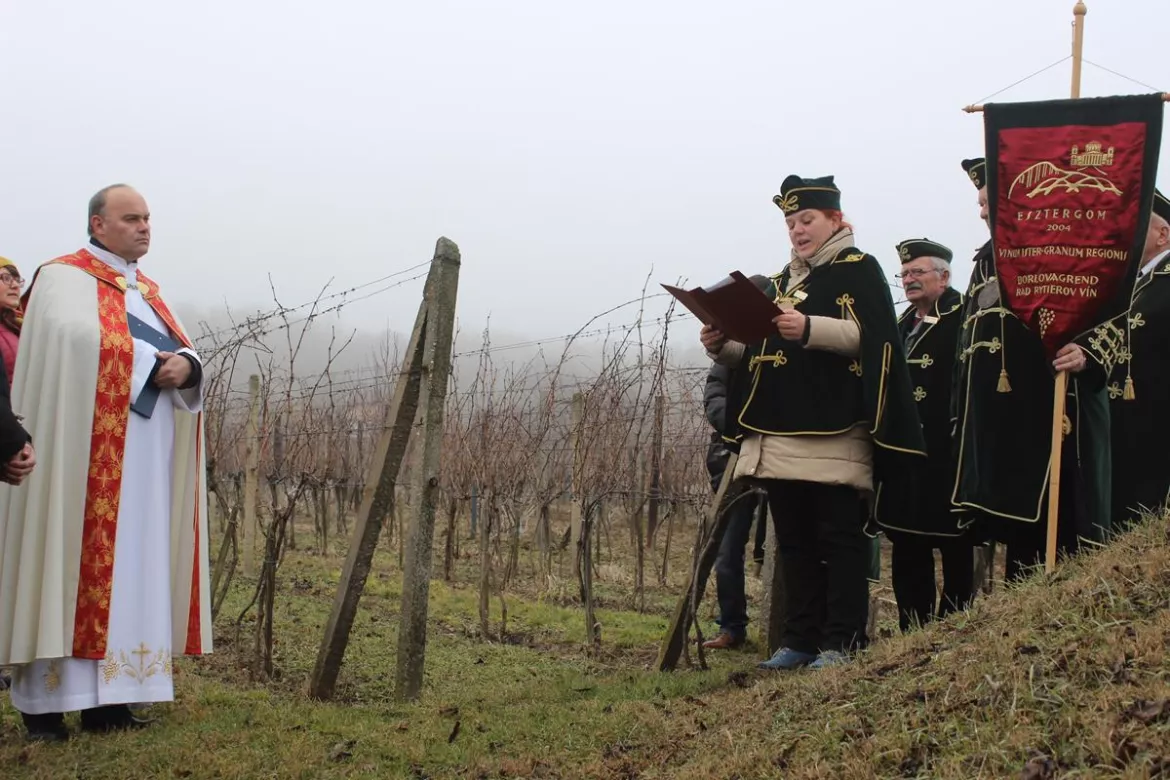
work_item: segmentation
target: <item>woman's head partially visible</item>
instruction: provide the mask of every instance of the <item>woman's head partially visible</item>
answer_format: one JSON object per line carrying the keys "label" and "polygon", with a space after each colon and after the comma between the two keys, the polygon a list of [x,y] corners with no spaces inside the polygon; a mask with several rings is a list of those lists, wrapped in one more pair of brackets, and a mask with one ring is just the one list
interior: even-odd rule
{"label": "woman's head partially visible", "polygon": [[795,175],[790,175],[782,182],[780,194],[774,197],[773,201],[784,213],[790,240],[795,254],[800,258],[806,260],[812,256],[843,227],[850,227],[845,221],[841,209],[841,193],[835,184],[833,176],[806,179]]}
{"label": "woman's head partially visible", "polygon": [[21,310],[21,296],[23,280],[15,263],[5,257],[0,257],[0,310],[0,319],[19,325]]}

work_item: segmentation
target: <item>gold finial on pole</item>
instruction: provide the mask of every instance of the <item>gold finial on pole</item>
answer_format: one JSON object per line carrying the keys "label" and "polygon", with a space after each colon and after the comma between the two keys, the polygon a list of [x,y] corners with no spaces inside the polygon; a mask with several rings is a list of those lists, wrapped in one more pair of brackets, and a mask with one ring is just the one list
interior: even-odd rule
{"label": "gold finial on pole", "polygon": [[1087,8],[1083,0],[1078,0],[1073,10],[1074,15],[1073,32],[1072,57],[1073,62],[1072,71],[1071,97],[1075,99],[1080,98],[1084,32],[1084,20],[1087,13]]}

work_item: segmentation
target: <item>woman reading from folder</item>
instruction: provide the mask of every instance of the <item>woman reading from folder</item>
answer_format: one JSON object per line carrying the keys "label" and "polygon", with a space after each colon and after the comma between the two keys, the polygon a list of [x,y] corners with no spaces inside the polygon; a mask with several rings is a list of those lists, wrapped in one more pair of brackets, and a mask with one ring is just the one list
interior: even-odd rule
{"label": "woman reading from folder", "polygon": [[917,463],[925,461],[925,449],[888,285],[876,259],[855,247],[852,227],[842,219],[840,192],[831,176],[812,179],[788,176],[774,200],[784,213],[792,246],[790,263],[774,277],[770,292],[782,312],[774,318],[777,333],[756,344],[729,341],[721,332],[705,326],[700,339],[714,360],[740,367],[742,380],[728,401],[728,419],[740,454],[734,476],[762,480],[766,486],[778,545],[788,617],[780,649],[760,666],[771,669],[820,668],[844,662],[866,643],[870,541],[864,528],[874,515],[906,512],[899,499],[912,495],[907,485],[890,482],[914,479]]}

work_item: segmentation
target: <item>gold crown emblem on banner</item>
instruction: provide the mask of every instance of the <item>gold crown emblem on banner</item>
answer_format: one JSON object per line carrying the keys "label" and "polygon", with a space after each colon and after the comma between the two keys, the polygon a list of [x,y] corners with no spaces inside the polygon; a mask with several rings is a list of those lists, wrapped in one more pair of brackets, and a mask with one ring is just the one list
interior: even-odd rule
{"label": "gold crown emblem on banner", "polygon": [[[1053,161],[1043,161],[1035,163],[1016,176],[1009,188],[1008,194],[1010,198],[1017,187],[1024,187],[1028,198],[1047,195],[1055,191],[1066,193],[1076,193],[1088,188],[1121,196],[1123,192],[1099,169],[1114,165],[1115,146],[1103,152],[1101,143],[1093,141],[1085,145],[1083,152],[1078,144],[1071,146],[1068,169],[1063,168]],[[1098,169],[1094,172],[1086,169]]]}
{"label": "gold crown emblem on banner", "polygon": [[1080,153],[1078,145],[1073,146],[1070,153],[1070,164],[1074,167],[1107,167],[1113,165],[1115,149],[1111,146],[1107,152],[1103,152],[1101,143],[1094,141],[1085,145],[1084,151]]}

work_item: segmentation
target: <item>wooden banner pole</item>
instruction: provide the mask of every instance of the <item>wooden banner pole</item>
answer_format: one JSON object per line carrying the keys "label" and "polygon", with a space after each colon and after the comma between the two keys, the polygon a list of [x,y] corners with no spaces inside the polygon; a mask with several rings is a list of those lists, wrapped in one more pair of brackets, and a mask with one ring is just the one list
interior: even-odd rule
{"label": "wooden banner pole", "polygon": [[[1060,491],[1060,475],[1062,463],[1063,439],[1065,434],[1064,425],[1068,383],[1068,371],[1059,371],[1055,377],[1051,442],[1050,472],[1049,477],[1045,571],[1050,574],[1056,569],[1057,543]],[[1084,32],[1084,21],[1087,9],[1084,3],[1078,0],[1074,8],[1074,29],[1072,49],[1072,77],[1070,97],[1077,100],[1080,96]]]}
{"label": "wooden banner pole", "polygon": [[1056,570],[1057,538],[1061,471],[1064,430],[1064,422],[1068,381],[1068,371],[1061,371],[1056,374],[1054,393],[1048,497],[1047,528],[1045,570],[1048,574]]}
{"label": "wooden banner pole", "polygon": [[1074,33],[1073,37],[1071,98],[1075,99],[1080,98],[1082,65],[1083,57],[1084,23],[1087,9],[1084,3],[1078,0],[1073,10],[1074,18]]}

